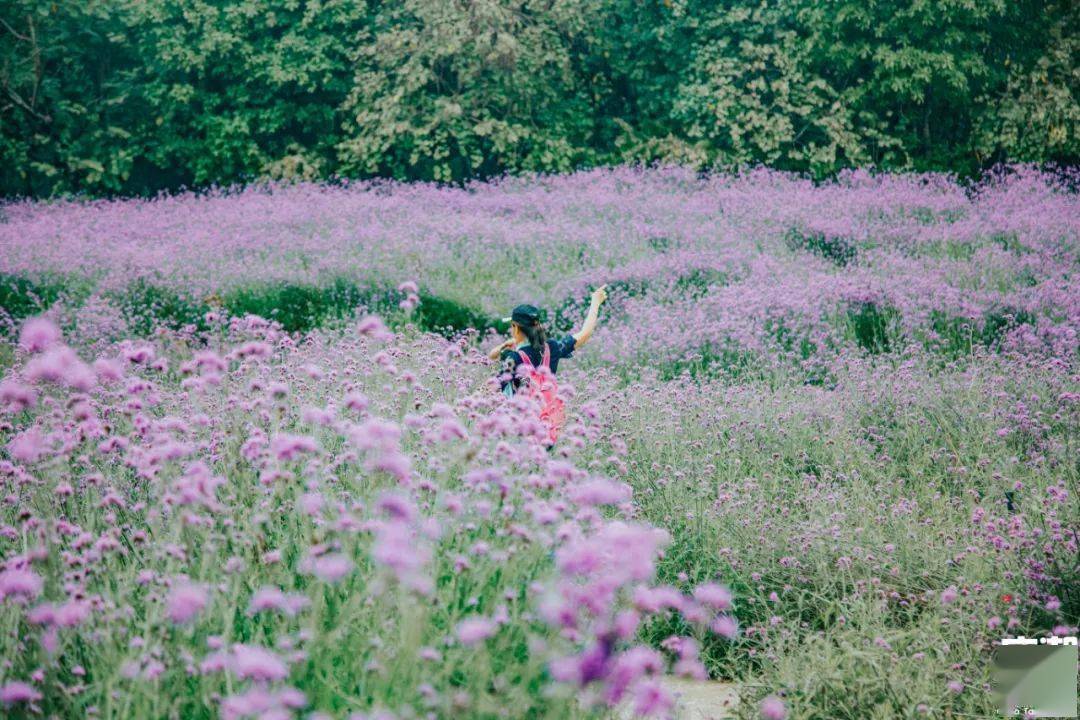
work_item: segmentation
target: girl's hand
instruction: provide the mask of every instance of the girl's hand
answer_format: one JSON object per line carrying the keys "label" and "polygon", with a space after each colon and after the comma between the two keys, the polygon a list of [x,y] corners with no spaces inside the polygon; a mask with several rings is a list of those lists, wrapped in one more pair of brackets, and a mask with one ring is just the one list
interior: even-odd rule
{"label": "girl's hand", "polygon": [[593,291],[591,298],[592,305],[597,308],[605,302],[607,298],[606,283]]}
{"label": "girl's hand", "polygon": [[498,360],[502,352],[506,350],[511,349],[515,346],[512,338],[511,338],[496,346],[489,352],[488,357],[492,360]]}

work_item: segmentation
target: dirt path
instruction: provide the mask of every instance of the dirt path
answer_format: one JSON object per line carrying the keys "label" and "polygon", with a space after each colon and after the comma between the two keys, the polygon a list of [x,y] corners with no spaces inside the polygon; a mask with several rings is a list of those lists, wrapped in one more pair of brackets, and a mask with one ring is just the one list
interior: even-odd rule
{"label": "dirt path", "polygon": [[[710,681],[699,681],[669,677],[663,679],[663,685],[677,698],[677,711],[675,717],[679,720],[717,720],[734,717],[734,709],[738,703],[737,686],[733,683]],[[631,709],[627,707],[619,714],[619,720],[630,720],[634,717]]]}

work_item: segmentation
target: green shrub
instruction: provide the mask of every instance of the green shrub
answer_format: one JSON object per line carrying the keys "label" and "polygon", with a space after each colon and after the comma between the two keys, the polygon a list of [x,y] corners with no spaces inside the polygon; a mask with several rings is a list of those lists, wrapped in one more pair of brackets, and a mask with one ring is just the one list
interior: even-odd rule
{"label": "green shrub", "polygon": [[[941,644],[941,628],[933,623],[941,619],[934,615],[909,630],[892,630],[882,623],[876,643],[866,636],[876,630],[833,630],[828,633],[803,633],[801,638],[788,644],[783,654],[768,664],[767,673],[771,681],[769,688],[745,693],[739,717],[757,717],[758,704],[764,695],[781,693],[792,712],[791,718],[860,720],[867,718],[932,717],[990,717],[994,712],[992,695],[977,688],[968,688],[958,696],[945,691],[946,681],[957,674],[935,672],[928,667],[933,661],[898,662],[897,657],[908,658],[920,652],[937,657],[936,646]],[[949,645],[960,643],[966,645],[951,652],[952,658],[966,666],[976,666],[984,661],[983,650],[953,629]],[[848,618],[857,613],[869,615],[876,609],[866,601],[844,609]]]}
{"label": "green shrub", "polygon": [[696,268],[677,278],[675,282],[675,287],[679,296],[700,297],[708,293],[712,287],[726,285],[730,280],[728,273],[722,270],[707,268]]}
{"label": "green shrub", "polygon": [[[712,676],[740,682],[740,717],[758,717],[761,697],[782,695],[793,718],[984,717],[993,712],[991,696],[980,687],[988,680],[988,640],[1001,631],[986,626],[990,616],[1016,614],[1019,634],[1075,622],[1077,604],[1075,552],[1064,543],[1034,542],[997,553],[992,535],[971,519],[977,508],[1003,527],[1013,518],[1045,536],[1074,530],[1062,520],[1075,506],[1072,496],[1048,514],[1043,503],[1049,487],[1075,474],[1068,443],[1075,423],[1068,415],[1050,423],[1039,444],[1046,456],[1030,462],[995,431],[1021,397],[1034,418],[1058,413],[1058,375],[1007,378],[1010,362],[989,354],[964,368],[916,369],[917,385],[882,362],[872,377],[850,376],[834,394],[787,386],[701,384],[693,394],[683,385],[656,395],[614,422],[614,431],[639,441],[628,444],[625,480],[632,485],[640,517],[666,529],[673,538],[658,566],[659,580],[685,591],[706,580],[730,585],[742,635],[732,642],[701,636],[701,658]],[[1031,587],[1061,600],[1061,610],[1047,611],[1025,604],[1014,613],[1001,597]],[[688,628],[674,615],[652,621],[640,634],[653,647]],[[1002,490],[1020,478],[1026,487],[1015,494],[1016,514],[1006,509]],[[955,603],[945,603],[939,593],[952,585],[964,592]],[[1040,581],[1025,574],[1033,568],[1049,577]],[[962,691],[948,690],[949,681],[961,681]]]}
{"label": "green shrub", "polygon": [[832,236],[821,233],[807,233],[797,228],[792,228],[786,234],[785,241],[790,249],[808,251],[831,262],[839,267],[843,267],[854,261],[858,254],[854,241],[848,238],[840,236]]}
{"label": "green shrub", "polygon": [[934,224],[937,220],[937,216],[932,208],[924,206],[916,206],[908,209],[908,215],[922,225],[929,225]]}
{"label": "green shrub", "polygon": [[672,243],[671,239],[665,236],[652,236],[647,239],[648,246],[654,251],[658,253],[666,253],[671,249]]}
{"label": "green shrub", "polygon": [[778,349],[793,355],[800,360],[807,360],[817,352],[817,345],[807,335],[805,331],[791,325],[790,319],[780,315],[772,315],[764,321],[764,332],[774,340]]}
{"label": "green shrub", "polygon": [[144,336],[152,334],[157,327],[165,327],[176,330],[185,326],[193,326],[201,329],[206,327],[204,316],[211,309],[208,304],[164,285],[158,285],[146,278],[138,278],[114,296],[133,333]]}
{"label": "green shrub", "polygon": [[930,318],[930,326],[939,339],[931,345],[948,357],[955,358],[970,355],[977,344],[990,348],[997,348],[1009,331],[1023,324],[1036,325],[1038,319],[1028,311],[1006,306],[1000,306],[989,309],[985,312],[980,322],[952,316],[940,311],[932,311]]}
{"label": "green shrub", "polygon": [[849,304],[847,311],[847,319],[851,333],[859,346],[869,353],[874,354],[888,352],[892,347],[895,328],[899,315],[897,311],[890,306],[876,303],[872,301],[862,301]]}
{"label": "green shrub", "polygon": [[747,379],[756,375],[760,363],[755,363],[756,356],[751,352],[741,348],[733,343],[727,344],[708,343],[679,357],[657,363],[659,379],[667,382],[685,374],[696,380],[701,379],[723,377],[731,379]]}
{"label": "green shrub", "polygon": [[40,280],[34,281],[22,276],[4,273],[0,273],[0,336],[12,333],[20,320],[47,310],[59,298],[63,286],[57,281]]}
{"label": "green shrub", "polygon": [[1001,247],[1005,250],[1017,254],[1024,254],[1029,252],[1028,248],[1021,242],[1018,235],[1014,230],[1010,232],[999,232],[991,236],[990,240]]}
{"label": "green shrub", "polygon": [[[225,312],[233,316],[256,315],[279,323],[286,332],[305,332],[353,317],[359,307],[394,321],[402,319],[398,305],[405,295],[395,289],[371,283],[363,283],[347,278],[337,278],[325,285],[304,284],[289,282],[266,282],[238,288],[226,294],[220,301]],[[196,300],[180,292],[140,277],[115,297],[136,334],[147,335],[160,326],[176,329],[189,324],[205,330],[204,316],[211,308],[210,302]],[[453,299],[425,294],[411,318],[420,328],[449,336],[471,328],[483,331],[497,326],[498,320]]]}
{"label": "green shrub", "polygon": [[972,260],[978,247],[975,243],[955,240],[950,240],[937,243],[940,247],[939,255],[955,261],[967,262]]}
{"label": "green shrub", "polygon": [[998,306],[985,311],[983,318],[983,328],[981,334],[983,343],[989,347],[994,347],[998,345],[1009,331],[1019,326],[1026,324],[1034,326],[1037,321],[1034,315],[1024,310],[1005,306]]}
{"label": "green shrub", "polygon": [[420,305],[416,309],[413,317],[417,324],[425,330],[442,334],[448,337],[471,328],[482,332],[499,326],[498,320],[453,299],[422,293]]}
{"label": "green shrub", "polygon": [[322,289],[312,286],[284,283],[286,284],[266,284],[242,288],[228,295],[225,299],[225,308],[233,316],[254,315],[278,322],[288,332],[308,330],[316,326],[323,318],[327,310],[327,303]]}
{"label": "green shrub", "polygon": [[[225,300],[225,308],[233,315],[253,314],[279,322],[287,332],[308,331],[332,321],[350,318],[360,308],[392,318],[401,317],[398,305],[405,295],[394,289],[370,283],[364,284],[345,278],[338,278],[331,284],[323,286],[288,283],[271,283],[242,288],[230,294]],[[410,317],[420,328],[449,336],[471,328],[483,331],[496,326],[497,320],[454,299],[423,293],[419,304]]]}
{"label": "green shrub", "polygon": [[975,336],[973,326],[973,321],[949,315],[941,311],[935,310],[930,313],[930,327],[937,338],[928,343],[948,358],[954,359],[971,353]]}
{"label": "green shrub", "polygon": [[330,320],[350,318],[357,308],[363,306],[374,311],[385,311],[397,301],[397,293],[371,285],[363,285],[347,278],[338,278],[325,286],[293,283],[264,283],[241,288],[229,293],[224,300],[224,306],[229,313],[236,316],[251,314],[278,322],[287,332],[305,332],[321,326]]}

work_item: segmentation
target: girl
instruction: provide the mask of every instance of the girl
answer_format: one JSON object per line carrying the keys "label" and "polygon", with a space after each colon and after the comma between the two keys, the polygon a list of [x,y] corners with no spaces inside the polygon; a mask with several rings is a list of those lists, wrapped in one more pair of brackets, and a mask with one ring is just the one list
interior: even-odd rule
{"label": "girl", "polygon": [[528,357],[534,367],[540,367],[543,362],[545,345],[547,347],[551,372],[556,374],[559,361],[564,358],[571,358],[573,352],[589,341],[597,325],[599,308],[607,300],[606,284],[593,291],[589,310],[581,329],[560,339],[548,339],[546,331],[540,321],[540,310],[534,306],[525,304],[514,308],[511,317],[503,319],[510,322],[511,338],[492,349],[488,355],[491,360],[500,360],[500,375],[504,394],[511,395],[520,387],[519,366],[524,362],[522,352]]}

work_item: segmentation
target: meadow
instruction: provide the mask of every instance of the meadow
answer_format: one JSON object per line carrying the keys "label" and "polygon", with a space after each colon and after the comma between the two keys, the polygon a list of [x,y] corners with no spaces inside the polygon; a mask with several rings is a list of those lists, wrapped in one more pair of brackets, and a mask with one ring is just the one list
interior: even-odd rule
{"label": "meadow", "polygon": [[[0,207],[0,703],[9,717],[343,719],[612,717],[617,707],[642,716],[669,717],[675,704],[663,676],[734,680],[743,718],[985,717],[996,713],[989,677],[993,643],[1006,635],[1076,634],[1080,618],[1080,199],[1076,175],[1016,166],[964,185],[949,176],[848,171],[825,183],[762,169],[734,175],[622,168],[449,187],[385,182],[253,186],[140,200],[21,202]],[[591,289],[606,282],[611,293],[593,342],[559,368],[571,420],[550,455],[527,399],[501,396],[486,351],[506,329],[499,319],[517,302],[537,303],[560,334],[580,324]]]}

